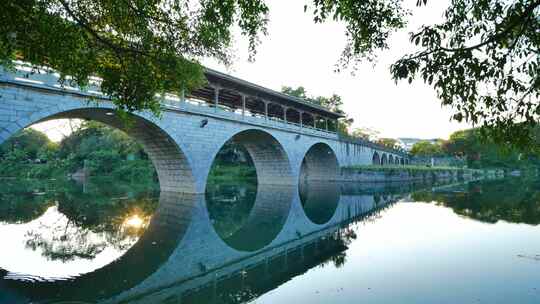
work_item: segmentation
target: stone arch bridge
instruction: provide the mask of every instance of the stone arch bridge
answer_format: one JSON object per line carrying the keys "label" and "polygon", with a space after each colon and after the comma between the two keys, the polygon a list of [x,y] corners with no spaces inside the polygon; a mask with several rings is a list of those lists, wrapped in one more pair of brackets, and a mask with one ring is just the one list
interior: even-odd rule
{"label": "stone arch bridge", "polygon": [[148,112],[131,113],[132,120],[129,126],[119,119],[110,100],[99,91],[99,79],[95,79],[84,90],[59,84],[57,73],[32,70],[21,63],[15,71],[0,69],[0,144],[16,132],[35,123],[62,118],[74,118],[95,120],[123,130],[142,144],[156,168],[162,190],[189,193],[204,193],[206,185],[206,180],[215,156],[226,142],[233,141],[244,146],[249,153],[255,165],[259,184],[286,185],[296,185],[300,179],[311,180],[340,180],[340,167],[356,165],[381,164],[406,164],[409,157],[403,152],[390,149],[368,142],[341,138],[336,132],[338,120],[341,115],[291,96],[270,90],[234,77],[211,70],[206,71],[208,86],[180,96],[162,96],[162,116],[158,117]]}

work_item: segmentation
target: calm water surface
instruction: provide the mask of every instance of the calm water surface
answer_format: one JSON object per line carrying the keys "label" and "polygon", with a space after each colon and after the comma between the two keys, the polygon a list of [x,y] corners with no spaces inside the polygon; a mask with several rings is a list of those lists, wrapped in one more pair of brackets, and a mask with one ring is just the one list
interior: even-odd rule
{"label": "calm water surface", "polygon": [[72,301],[87,303],[453,303],[540,303],[540,180],[520,178],[434,185],[390,184],[313,184],[290,187],[247,184],[240,182],[208,185],[206,195],[190,195],[168,192],[160,193],[155,185],[124,184],[101,178],[82,184],[73,182],[2,180],[0,190],[0,234],[3,243],[0,252],[0,303],[54,303]]}

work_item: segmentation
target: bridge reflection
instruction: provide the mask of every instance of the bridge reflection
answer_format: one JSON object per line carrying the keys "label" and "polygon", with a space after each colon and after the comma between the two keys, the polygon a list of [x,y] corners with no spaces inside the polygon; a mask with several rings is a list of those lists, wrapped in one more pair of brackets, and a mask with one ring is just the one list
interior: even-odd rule
{"label": "bridge reflection", "polygon": [[[241,303],[251,300],[318,265],[332,263],[337,267],[346,262],[345,250],[351,239],[355,238],[354,232],[348,228],[349,224],[377,214],[406,195],[406,191],[384,191],[374,194],[353,185],[323,184],[308,184],[299,189],[295,187],[260,185],[256,190],[239,187],[223,190],[218,188],[206,195],[188,195],[175,192],[161,192],[159,207],[146,232],[121,258],[100,269],[71,279],[58,281],[43,281],[36,278],[31,281],[21,281],[9,276],[9,272],[0,273],[4,279],[0,280],[0,293],[15,295],[9,302],[20,303],[54,301],[79,301],[109,303],[171,303],[181,299],[182,303]],[[239,208],[235,210],[220,210],[220,206],[228,209],[232,197],[238,198]],[[227,215],[241,220],[237,226]],[[244,206],[240,201],[252,199]],[[375,196],[386,197],[377,202]]]}
{"label": "bridge reflection", "polygon": [[315,182],[305,183],[301,182],[299,186],[299,193],[302,206],[306,215],[313,223],[321,225],[329,222],[336,210],[339,202],[340,194],[340,189],[338,184],[334,183],[329,183]]}
{"label": "bridge reflection", "polygon": [[4,270],[3,279],[0,285],[0,294],[2,288],[10,291],[5,293],[13,293],[22,295],[18,302],[52,300],[94,300],[98,295],[102,298],[112,296],[137,285],[157,270],[169,257],[188,228],[190,223],[192,210],[198,199],[197,195],[183,194],[176,192],[160,192],[159,207],[153,217],[146,231],[137,242],[120,258],[104,267],[78,277],[57,280],[19,274],[13,274]]}
{"label": "bridge reflection", "polygon": [[[206,200],[211,220],[217,233],[227,245],[237,250],[244,251],[256,251],[271,243],[280,232],[288,216],[295,188],[291,186],[261,184],[257,186],[242,184],[233,185],[209,185],[210,190],[206,193]],[[257,191],[252,191],[254,186]]]}

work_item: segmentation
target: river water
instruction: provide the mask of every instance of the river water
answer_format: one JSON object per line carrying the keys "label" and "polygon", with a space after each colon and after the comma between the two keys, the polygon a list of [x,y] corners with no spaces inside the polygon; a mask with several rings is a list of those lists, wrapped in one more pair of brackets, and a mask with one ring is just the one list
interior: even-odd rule
{"label": "river water", "polygon": [[0,303],[361,303],[540,303],[540,180],[533,178],[518,178],[437,184],[302,184],[299,188],[232,182],[208,185],[206,195],[190,195],[169,192],[160,193],[157,185],[124,184],[105,177],[81,183],[71,181],[1,180],[0,195]]}

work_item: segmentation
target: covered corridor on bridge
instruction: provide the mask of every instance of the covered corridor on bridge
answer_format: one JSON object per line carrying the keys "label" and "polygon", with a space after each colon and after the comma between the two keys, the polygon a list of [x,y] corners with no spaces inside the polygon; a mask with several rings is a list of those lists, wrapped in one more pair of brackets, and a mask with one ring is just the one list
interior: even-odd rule
{"label": "covered corridor on bridge", "polygon": [[336,113],[318,105],[310,103],[302,99],[271,90],[231,76],[212,70],[206,70],[206,76],[209,82],[205,87],[186,93],[180,98],[180,102],[191,102],[221,110],[233,112],[243,116],[257,117],[269,121],[276,121],[297,126],[301,128],[309,128],[333,133],[337,132],[338,119],[343,117],[343,114]]}

